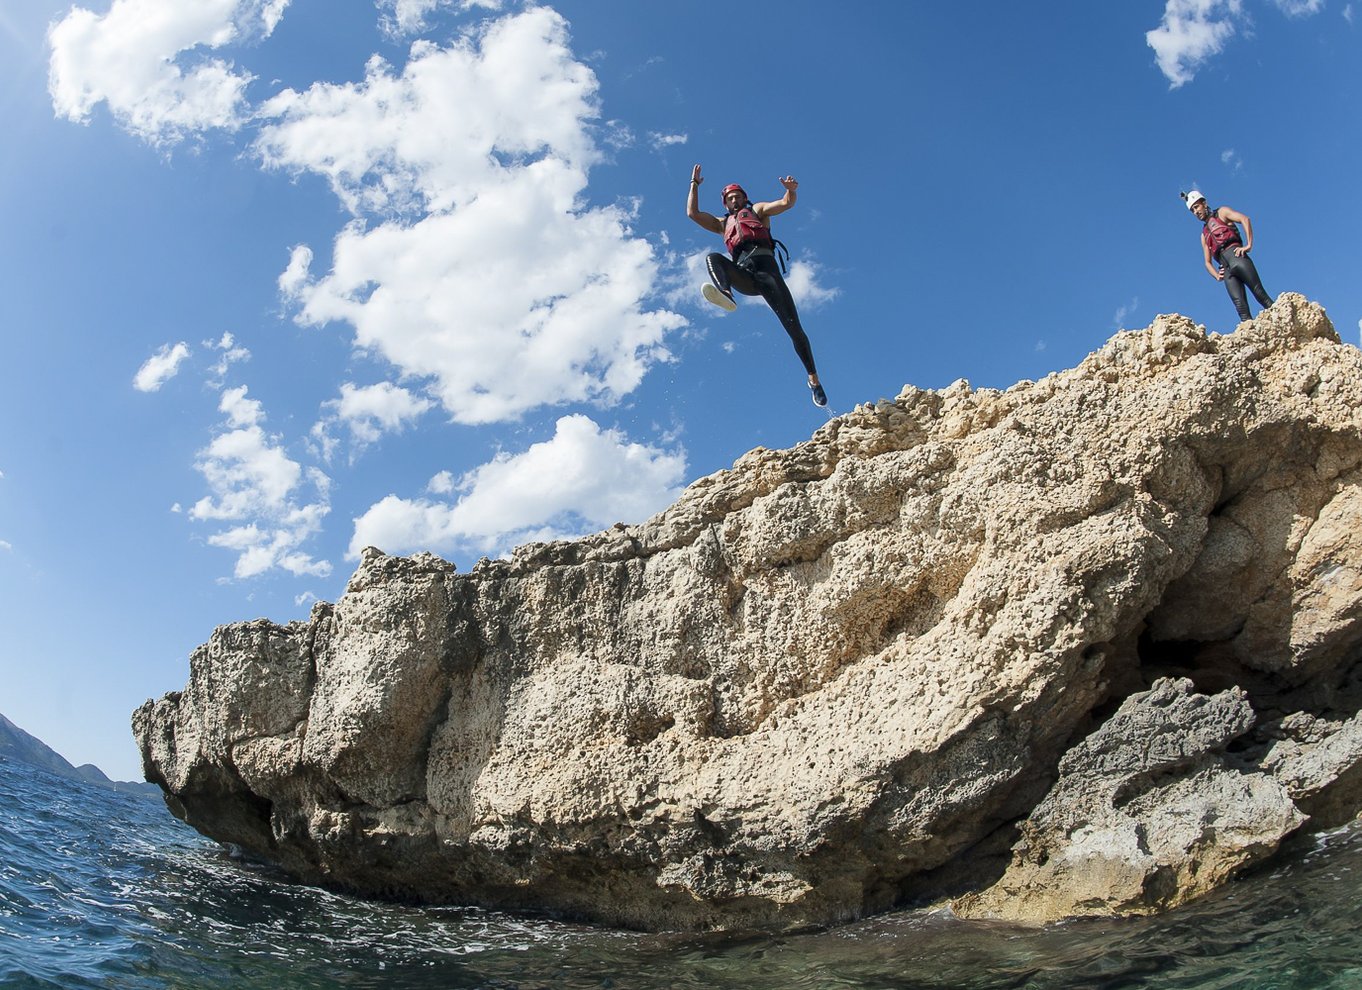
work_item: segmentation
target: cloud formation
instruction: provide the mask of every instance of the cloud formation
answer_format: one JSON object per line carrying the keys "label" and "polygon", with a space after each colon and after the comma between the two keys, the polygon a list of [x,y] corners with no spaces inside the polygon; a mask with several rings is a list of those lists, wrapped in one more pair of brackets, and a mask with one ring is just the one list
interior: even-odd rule
{"label": "cloud formation", "polygon": [[516,456],[504,454],[466,474],[455,484],[445,472],[433,478],[428,490],[434,494],[452,490],[462,494],[452,503],[424,498],[408,500],[390,494],[357,519],[348,555],[354,558],[370,544],[390,553],[468,549],[484,553],[501,553],[523,542],[581,535],[619,522],[638,523],[676,499],[685,470],[685,454],[630,442],[616,430],[603,430],[587,416],[573,415],[558,419],[553,439],[535,444]]}
{"label": "cloud formation", "polygon": [[[1191,81],[1205,62],[1222,51],[1229,40],[1236,32],[1238,22],[1251,23],[1244,9],[1243,0],[1166,0],[1166,6],[1160,26],[1146,33],[1146,42],[1155,51],[1157,66],[1170,83],[1170,88],[1175,89]],[[1323,9],[1325,0],[1272,0],[1273,5],[1286,16],[1296,18],[1314,15]],[[1344,16],[1349,17],[1349,10],[1345,7]]]}
{"label": "cloud formation", "polygon": [[[83,122],[103,102],[121,127],[155,146],[165,147],[215,128],[251,133],[249,152],[265,169],[322,177],[353,218],[324,250],[294,245],[277,285],[297,324],[351,328],[358,351],[387,363],[392,381],[340,383],[312,432],[310,450],[326,464],[347,435],[352,453],[416,423],[439,404],[455,423],[513,422],[538,407],[579,402],[610,405],[635,390],[653,364],[671,359],[665,338],[687,322],[658,299],[664,264],[635,232],[637,201],[590,202],[587,175],[604,157],[596,142],[631,137],[623,123],[600,124],[596,75],[570,49],[565,19],[547,7],[528,5],[439,44],[418,39],[398,67],[374,55],[359,81],[286,90],[254,107],[247,97],[253,74],[227,60],[225,49],[269,36],[289,0],[114,0],[104,16],[76,7],[49,30],[51,95],[57,115]],[[390,497],[362,514],[354,533],[392,549],[459,546],[488,550],[641,518],[669,501],[684,470],[684,453],[639,445],[583,416],[564,416],[551,439],[466,472],[435,474],[421,499]],[[186,512],[196,523],[217,527],[206,542],[235,552],[238,579],[278,570],[322,576],[331,568],[306,550],[330,510],[330,477],[292,457],[282,437],[267,431],[261,403],[223,384],[232,366],[251,357],[229,332],[200,348],[215,362],[204,378],[220,395],[223,420],[195,461],[209,491]],[[391,37],[417,35],[437,9],[502,10],[501,0],[376,0],[382,25]],[[157,352],[138,372],[139,387],[159,388],[190,354],[184,343]],[[659,149],[686,139],[657,131],[650,138]],[[802,283],[815,301],[820,294],[810,271]]]}
{"label": "cloud formation", "polygon": [[600,158],[587,126],[597,115],[595,75],[570,55],[564,19],[548,8],[529,8],[445,48],[418,41],[400,75],[380,59],[371,60],[362,84],[316,84],[305,92],[284,91],[262,109],[273,122],[263,128],[255,148],[266,167],[321,174],[358,219],[336,236],[329,273],[313,276],[311,247],[296,246],[278,284],[304,325],[350,324],[358,346],[383,356],[405,378],[423,380],[455,421],[472,424],[514,420],[535,407],[570,402],[612,402],[637,387],[650,365],[669,358],[663,338],[686,321],[674,312],[647,308],[659,267],[649,244],[631,234],[632,211],[627,205],[583,206],[588,168]]}
{"label": "cloud formation", "polygon": [[49,90],[56,114],[76,122],[86,123],[97,104],[105,103],[121,127],[155,145],[166,145],[211,128],[235,129],[241,125],[247,111],[245,89],[253,77],[225,60],[208,56],[205,51],[271,34],[290,0],[115,0],[103,16],[77,6],[49,28]]}
{"label": "cloud formation", "polygon": [[187,344],[182,341],[172,345],[164,344],[138,369],[133,379],[133,387],[142,392],[154,392],[176,375],[182,362],[189,357],[190,351]]}
{"label": "cloud formation", "polygon": [[1146,41],[1154,51],[1159,69],[1170,82],[1170,88],[1177,88],[1191,81],[1204,61],[1223,50],[1225,44],[1235,31],[1234,18],[1243,14],[1241,0],[1168,0],[1160,26],[1146,33]]}
{"label": "cloud formation", "polygon": [[[317,469],[305,470],[278,445],[278,438],[266,433],[262,425],[265,418],[260,402],[248,398],[246,385],[223,391],[219,407],[227,419],[222,430],[199,455],[195,466],[204,477],[212,494],[201,498],[188,512],[195,521],[237,524],[208,537],[208,543],[238,553],[234,573],[237,578],[251,578],[277,567],[296,575],[326,576],[332,568],[325,560],[315,560],[299,547],[318,532],[328,511],[329,478]],[[298,495],[310,486],[316,500],[302,505]]]}
{"label": "cloud formation", "polygon": [[340,397],[324,404],[325,417],[312,428],[312,437],[319,443],[324,459],[331,460],[338,442],[334,432],[338,426],[350,434],[355,455],[387,433],[396,433],[413,423],[435,405],[431,400],[415,395],[406,389],[388,382],[367,386],[359,386],[346,381],[340,387]]}

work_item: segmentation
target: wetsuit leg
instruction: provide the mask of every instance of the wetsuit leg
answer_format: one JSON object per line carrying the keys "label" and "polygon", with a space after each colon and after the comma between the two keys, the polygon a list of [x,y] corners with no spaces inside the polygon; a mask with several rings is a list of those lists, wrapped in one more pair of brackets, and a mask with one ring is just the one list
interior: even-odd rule
{"label": "wetsuit leg", "polygon": [[1251,319],[1243,284],[1240,278],[1235,275],[1230,267],[1225,265],[1223,283],[1234,305],[1241,322]]}
{"label": "wetsuit leg", "polygon": [[1242,320],[1250,319],[1248,306],[1244,290],[1246,285],[1256,299],[1264,308],[1272,306],[1273,299],[1264,289],[1252,259],[1247,255],[1240,256],[1235,254],[1232,246],[1221,253],[1221,260],[1225,273],[1225,283],[1228,291]]}
{"label": "wetsuit leg", "polygon": [[776,259],[769,255],[759,255],[750,259],[748,263],[752,270],[752,279],[759,288],[760,293],[777,316],[791,340],[797,355],[809,376],[817,374],[809,340],[802,327],[793,298],[781,275]]}
{"label": "wetsuit leg", "polygon": [[753,279],[751,273],[734,262],[726,255],[717,252],[708,254],[706,261],[711,281],[730,296],[734,290],[748,296],[763,295],[762,290]]}

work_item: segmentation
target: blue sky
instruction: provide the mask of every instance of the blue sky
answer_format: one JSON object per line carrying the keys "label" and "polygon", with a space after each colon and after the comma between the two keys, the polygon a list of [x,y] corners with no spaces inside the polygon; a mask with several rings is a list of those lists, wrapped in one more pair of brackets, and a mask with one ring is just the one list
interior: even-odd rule
{"label": "blue sky", "polygon": [[785,333],[760,302],[725,316],[698,297],[702,256],[719,245],[683,213],[691,165],[703,163],[702,207],[720,213],[719,189],[737,180],[758,200],[778,198],[780,174],[799,178],[799,203],[773,225],[794,256],[791,280],[834,413],[917,386],[1003,387],[1071,366],[1117,331],[1178,311],[1222,333],[1237,320],[1225,291],[1202,270],[1197,225],[1176,195],[1193,185],[1254,219],[1256,261],[1269,292],[1297,291],[1324,304],[1345,340],[1357,344],[1362,310],[1357,253],[1361,3],[1329,0],[1169,0],[1124,4],[780,3],[739,16],[729,4],[411,0],[95,0],[91,7],[27,0],[0,8],[0,377],[0,711],[77,763],[94,762],[119,779],[140,776],[127,719],[137,703],[186,684],[189,654],[221,622],[305,618],[313,601],[338,598],[364,544],[401,554],[429,548],[464,568],[522,542],[642,521],[692,480],[728,466],[752,446],[789,447],[822,424]]}

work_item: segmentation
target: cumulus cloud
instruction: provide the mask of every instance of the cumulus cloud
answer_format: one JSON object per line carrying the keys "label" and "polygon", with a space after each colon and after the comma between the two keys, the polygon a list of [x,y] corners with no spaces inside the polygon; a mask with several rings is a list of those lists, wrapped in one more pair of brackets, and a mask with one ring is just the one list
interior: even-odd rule
{"label": "cumulus cloud", "polygon": [[[1166,0],[1164,15],[1159,27],[1146,33],[1147,44],[1155,51],[1158,67],[1175,89],[1191,81],[1206,60],[1220,53],[1230,38],[1235,34],[1237,21],[1251,25],[1241,0]],[[1324,9],[1324,0],[1272,0],[1273,5],[1286,16],[1296,18],[1311,16]],[[1342,12],[1351,21],[1350,5]]]}
{"label": "cumulus cloud", "polygon": [[1177,88],[1191,81],[1204,61],[1223,50],[1224,45],[1235,32],[1234,18],[1242,16],[1242,0],[1167,0],[1161,24],[1146,34],[1146,41],[1154,51],[1159,69],[1170,82],[1170,88]]}
{"label": "cumulus cloud", "polygon": [[96,106],[104,102],[122,127],[152,144],[166,145],[211,128],[235,129],[241,125],[247,112],[245,89],[253,77],[222,58],[209,57],[207,51],[271,34],[289,0],[115,0],[104,15],[76,6],[49,28],[49,92],[57,115],[85,123]]}
{"label": "cumulus cloud", "polygon": [[819,265],[806,258],[791,262],[786,282],[801,312],[814,309],[836,298],[840,293],[839,289],[823,286],[819,281]]}
{"label": "cumulus cloud", "polygon": [[[211,493],[194,504],[187,515],[195,521],[236,524],[209,536],[207,543],[237,552],[234,576],[247,579],[278,567],[295,575],[326,576],[332,568],[328,562],[316,560],[299,548],[318,531],[328,510],[329,478],[315,469],[305,470],[279,446],[279,438],[265,433],[262,404],[247,397],[247,386],[224,390],[218,409],[225,414],[225,426],[199,454],[195,466],[207,482]],[[310,487],[315,501],[303,504],[299,495]]]}
{"label": "cumulus cloud", "polygon": [[[587,416],[573,415],[559,418],[553,439],[535,444],[518,455],[504,454],[464,475],[452,488],[461,494],[454,503],[424,498],[406,499],[390,494],[357,519],[348,554],[355,558],[366,545],[378,546],[388,552],[443,551],[466,548],[485,553],[503,551],[527,541],[580,535],[619,522],[639,522],[676,498],[685,469],[685,454],[631,442],[616,430],[604,430]],[[433,493],[444,487],[438,474],[427,489]]]}
{"label": "cumulus cloud", "polygon": [[388,433],[398,433],[435,405],[431,400],[415,395],[405,388],[386,382],[361,387],[347,381],[340,386],[340,397],[324,404],[325,417],[313,427],[312,435],[328,460],[333,456],[337,442],[333,431],[338,427],[348,430],[356,454]]}
{"label": "cumulus cloud", "polygon": [[186,342],[179,342],[173,345],[167,344],[163,345],[149,358],[143,363],[134,376],[133,387],[143,392],[154,392],[176,375],[182,362],[190,356],[190,350]]}
{"label": "cumulus cloud", "polygon": [[630,204],[583,207],[588,168],[600,158],[587,126],[596,115],[596,77],[570,55],[563,18],[547,8],[529,8],[444,48],[417,41],[400,75],[379,58],[370,61],[364,82],[286,91],[267,103],[256,151],[267,167],[322,174],[357,219],[336,237],[330,273],[313,275],[311,248],[297,245],[278,284],[303,325],[350,324],[359,345],[393,363],[404,377],[431,380],[430,392],[459,423],[484,423],[514,419],[536,406],[573,401],[611,402],[634,389],[652,364],[669,357],[663,337],[685,321],[675,313],[647,308],[658,266],[648,242],[632,236]]}

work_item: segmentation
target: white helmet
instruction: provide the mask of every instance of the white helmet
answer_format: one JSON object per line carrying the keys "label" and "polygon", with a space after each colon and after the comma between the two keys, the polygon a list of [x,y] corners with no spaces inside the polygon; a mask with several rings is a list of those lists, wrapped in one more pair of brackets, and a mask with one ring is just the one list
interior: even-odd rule
{"label": "white helmet", "polygon": [[1189,210],[1193,210],[1195,206],[1198,202],[1204,202],[1206,198],[1202,193],[1196,190],[1182,194],[1183,197]]}

